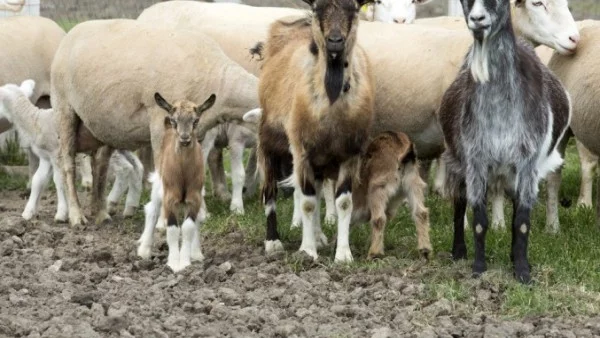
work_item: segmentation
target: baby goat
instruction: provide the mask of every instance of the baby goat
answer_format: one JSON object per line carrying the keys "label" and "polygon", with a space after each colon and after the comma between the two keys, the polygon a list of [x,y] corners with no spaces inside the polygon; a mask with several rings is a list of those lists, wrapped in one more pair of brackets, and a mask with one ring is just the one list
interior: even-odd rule
{"label": "baby goat", "polygon": [[530,230],[530,214],[537,198],[539,181],[558,168],[564,162],[556,149],[569,125],[571,109],[569,96],[560,82],[540,61],[531,47],[524,42],[516,39],[511,23],[510,2],[505,0],[462,0],[465,18],[474,38],[474,42],[456,79],[445,93],[440,108],[439,117],[447,147],[443,157],[447,170],[446,186],[454,200],[454,241],[452,253],[455,259],[466,258],[466,249],[464,238],[463,216],[468,202],[474,209],[475,260],[472,273],[477,276],[486,270],[485,251],[485,237],[488,226],[486,207],[486,193],[489,188],[501,186],[513,200],[512,246],[511,256],[517,280],[524,283],[530,282],[530,267],[527,256],[528,237]]}
{"label": "baby goat", "polygon": [[[202,260],[203,256],[200,248],[199,225],[203,220],[200,212],[203,204],[202,191],[204,180],[204,169],[202,148],[195,136],[200,116],[205,111],[212,107],[215,102],[216,97],[213,93],[200,107],[190,101],[181,100],[170,105],[159,93],[155,93],[155,100],[158,106],[169,113],[165,118],[165,130],[160,151],[159,160],[157,164],[158,174],[151,175],[152,188],[151,201],[145,206],[146,218],[144,231],[139,241],[138,255],[143,258],[149,258],[152,244],[154,228],[159,215],[159,209],[162,203],[162,213],[167,217],[167,243],[169,252],[167,265],[175,272],[180,271],[191,264],[191,259]],[[185,204],[187,209],[184,221],[180,229],[177,223],[176,210],[180,204]],[[179,240],[180,232],[182,238],[181,251],[179,247]]]}

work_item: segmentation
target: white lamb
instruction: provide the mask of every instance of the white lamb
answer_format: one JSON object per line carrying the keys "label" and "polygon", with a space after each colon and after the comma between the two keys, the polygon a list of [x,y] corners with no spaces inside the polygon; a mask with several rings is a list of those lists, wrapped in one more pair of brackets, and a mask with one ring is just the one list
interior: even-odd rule
{"label": "white lamb", "polygon": [[[57,211],[54,218],[56,222],[65,222],[68,218],[68,209],[62,176],[58,164],[58,135],[53,109],[38,109],[30,100],[35,88],[35,81],[28,79],[19,86],[10,83],[0,87],[0,116],[10,121],[16,128],[21,138],[30,145],[33,152],[39,159],[39,165],[32,179],[30,198],[21,216],[28,221],[35,216],[38,210],[40,198],[48,182],[51,169],[57,192]],[[131,152],[119,151],[111,159],[111,164],[117,176],[115,184],[108,199],[109,206],[112,210],[129,184],[129,189],[124,216],[132,216],[138,204],[141,195],[143,167]],[[128,167],[138,167],[133,171]],[[130,163],[137,161],[135,165]]]}

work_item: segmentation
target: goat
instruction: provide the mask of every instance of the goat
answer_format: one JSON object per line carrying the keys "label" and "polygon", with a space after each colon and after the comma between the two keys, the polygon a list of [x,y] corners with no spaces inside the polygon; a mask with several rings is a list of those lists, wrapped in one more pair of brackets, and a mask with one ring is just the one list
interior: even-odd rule
{"label": "goat", "polygon": [[[204,220],[201,214],[201,208],[203,203],[202,192],[204,181],[204,171],[203,154],[201,144],[195,139],[196,131],[201,114],[212,107],[217,97],[213,94],[200,106],[185,100],[177,101],[172,105],[165,100],[160,94],[156,92],[155,99],[158,106],[169,113],[164,120],[165,128],[158,160],[158,173],[151,175],[152,187],[151,200],[145,207],[146,218],[144,231],[139,241],[138,255],[143,258],[149,258],[153,239],[153,233],[158,217],[158,211],[162,205],[162,213],[167,217],[167,243],[169,251],[167,265],[175,272],[179,272],[191,264],[191,260],[202,260],[203,256],[200,246],[199,224]],[[177,223],[176,208],[181,204],[185,204],[187,208],[185,217],[180,229]],[[182,238],[181,251],[179,247],[179,239],[180,233]]]}
{"label": "goat", "polygon": [[360,154],[364,151],[373,119],[374,89],[370,64],[364,51],[355,43],[358,23],[358,13],[361,6],[372,1],[340,0],[305,0],[312,8],[312,17],[298,19],[292,22],[280,20],[271,25],[265,48],[263,67],[259,83],[259,100],[264,112],[260,122],[258,153],[264,179],[262,192],[267,220],[267,233],[265,247],[268,252],[282,249],[277,228],[275,205],[277,186],[276,170],[285,162],[293,158],[293,179],[296,189],[301,189],[302,222],[303,226],[301,250],[317,260],[317,246],[325,244],[327,239],[321,230],[317,197],[320,192],[322,180],[329,178],[336,179],[336,209],[338,216],[338,232],[335,262],[347,262],[353,260],[349,245],[349,229],[352,212],[352,177],[358,174]]}
{"label": "goat", "polygon": [[527,252],[528,238],[530,230],[530,214],[537,197],[539,181],[562,164],[563,160],[557,148],[568,127],[571,113],[570,98],[560,82],[539,59],[531,46],[515,37],[511,23],[510,2],[502,0],[462,0],[465,19],[473,36],[474,41],[456,79],[444,94],[439,111],[439,119],[447,146],[442,158],[446,166],[446,188],[454,200],[454,240],[452,252],[454,259],[466,258],[466,248],[464,240],[464,215],[468,201],[474,211],[475,260],[473,266],[473,276],[478,276],[486,270],[485,251],[485,237],[488,226],[486,210],[486,192],[488,188],[501,186],[513,201],[512,247],[511,254],[516,279],[523,283],[529,283],[531,279]]}

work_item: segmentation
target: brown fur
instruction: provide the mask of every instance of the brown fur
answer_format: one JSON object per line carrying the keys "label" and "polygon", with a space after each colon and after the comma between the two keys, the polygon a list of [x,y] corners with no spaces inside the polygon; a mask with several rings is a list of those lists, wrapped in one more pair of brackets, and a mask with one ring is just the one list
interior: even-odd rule
{"label": "brown fur", "polygon": [[417,235],[417,247],[421,255],[428,259],[432,249],[429,237],[429,213],[424,204],[424,193],[426,185],[419,175],[419,166],[416,161],[413,145],[405,133],[387,132],[379,135],[369,144],[364,158],[359,181],[354,182],[353,202],[354,206],[353,223],[364,222],[370,220],[372,231],[371,244],[368,255],[370,259],[384,255],[384,231],[387,221],[394,218],[400,204],[406,198],[411,209],[411,214],[416,227]]}
{"label": "brown fur", "polygon": [[[334,4],[318,0],[311,18],[287,22],[280,20],[272,24],[264,48],[264,62],[259,84],[259,98],[263,113],[259,129],[259,156],[265,180],[263,191],[264,202],[268,204],[275,202],[277,172],[289,156],[291,146],[294,163],[294,173],[305,195],[312,196],[317,185],[325,178],[337,179],[339,192],[351,192],[352,177],[356,175],[360,156],[366,144],[373,118],[374,90],[370,64],[363,50],[355,44],[358,19],[357,13],[348,20],[348,14],[354,13],[347,8],[357,2],[343,1]],[[274,211],[268,215],[267,241],[278,240]],[[344,47],[334,58],[329,40],[333,36],[342,36]],[[304,205],[304,210],[314,210]]]}

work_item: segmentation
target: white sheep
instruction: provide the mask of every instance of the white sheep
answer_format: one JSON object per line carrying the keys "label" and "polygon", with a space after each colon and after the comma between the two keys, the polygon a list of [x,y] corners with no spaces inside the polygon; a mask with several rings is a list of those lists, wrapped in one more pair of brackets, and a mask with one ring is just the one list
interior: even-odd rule
{"label": "white sheep", "polygon": [[[0,88],[0,115],[14,124],[20,135],[30,146],[35,155],[39,158],[40,162],[32,180],[31,194],[22,215],[23,219],[30,220],[37,214],[41,195],[47,185],[51,169],[57,193],[57,211],[54,219],[58,222],[63,222],[67,220],[67,206],[64,186],[58,164],[58,152],[59,138],[52,109],[40,109],[31,103],[30,99],[35,87],[35,82],[29,78],[19,86],[12,84],[6,84]],[[124,190],[118,183],[124,181],[131,182],[126,205],[125,216],[132,216],[138,206],[141,193],[142,178],[140,170],[129,172],[128,168],[122,168],[127,166],[133,154],[129,152],[116,152],[111,159],[111,164],[117,174],[117,180],[109,198],[110,207],[114,208]]]}
{"label": "white sheep", "polygon": [[[64,30],[53,21],[44,17],[22,16],[15,16],[7,18],[1,18],[0,23],[0,46],[10,46],[10,48],[0,48],[0,59],[3,63],[0,67],[0,85],[11,83],[21,83],[27,79],[33,79],[36,84],[30,100],[42,108],[49,108],[48,96],[50,95],[50,68],[56,50],[65,34]],[[4,146],[4,139],[11,136],[11,132],[6,133],[12,126],[4,119],[0,118],[0,147]],[[32,178],[38,166],[38,160],[32,152],[28,150],[29,160],[29,178],[28,187],[30,187]],[[16,6],[22,6],[22,1],[11,1],[3,3],[17,10]],[[29,146],[21,141],[21,146],[26,150]]]}
{"label": "white sheep", "polygon": [[[199,33],[181,30],[160,29],[132,20],[90,20],[74,27],[63,40],[52,65],[52,103],[60,123],[62,164],[69,203],[69,220],[72,225],[88,222],[81,211],[74,183],[74,156],[76,152],[86,151],[97,152],[98,175],[94,175],[92,206],[97,222],[109,220],[110,216],[105,208],[102,192],[106,177],[106,162],[113,149],[136,149],[152,144],[156,164],[163,130],[163,121],[156,112],[158,108],[153,100],[154,92],[160,92],[169,97],[177,97],[198,103],[204,94],[214,92],[219,98],[214,109],[202,115],[198,129],[198,137],[202,139],[207,131],[230,116],[238,116],[258,106],[257,79],[228,58],[213,40]],[[148,58],[140,59],[139,55],[153,55]],[[116,49],[127,52],[116,53]]]}
{"label": "white sheep", "polygon": [[1,0],[0,3],[0,11],[4,11],[19,12],[21,11],[25,4],[25,0]]}
{"label": "white sheep", "polygon": [[385,23],[410,24],[414,22],[416,17],[416,9],[417,5],[426,4],[432,0],[379,0],[374,3],[365,5],[361,9],[361,13],[360,18],[369,21],[376,21]]}

